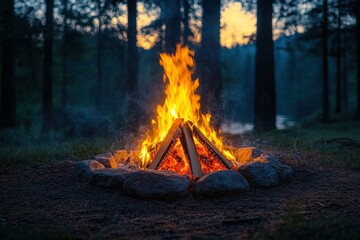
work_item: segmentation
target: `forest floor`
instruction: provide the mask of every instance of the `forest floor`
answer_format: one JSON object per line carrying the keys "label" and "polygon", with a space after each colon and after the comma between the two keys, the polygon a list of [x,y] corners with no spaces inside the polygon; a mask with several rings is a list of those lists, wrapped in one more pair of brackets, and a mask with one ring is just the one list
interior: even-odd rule
{"label": "forest floor", "polygon": [[[273,132],[259,136],[248,135],[236,136],[227,136],[234,144],[255,146],[273,155],[294,168],[295,174],[292,181],[270,189],[252,189],[246,193],[212,199],[198,199],[191,196],[175,201],[144,200],[128,197],[119,190],[98,188],[84,183],[78,183],[72,179],[73,164],[65,158],[46,162],[42,160],[36,164],[24,164],[32,159],[22,159],[23,165],[11,164],[14,158],[27,154],[18,152],[11,156],[6,148],[0,149],[0,156],[7,156],[0,168],[0,239],[109,239],[116,238],[127,239],[160,238],[183,239],[360,239],[360,149],[357,144],[360,139],[360,124],[356,122],[346,122]],[[348,141],[333,140],[347,137]]]}

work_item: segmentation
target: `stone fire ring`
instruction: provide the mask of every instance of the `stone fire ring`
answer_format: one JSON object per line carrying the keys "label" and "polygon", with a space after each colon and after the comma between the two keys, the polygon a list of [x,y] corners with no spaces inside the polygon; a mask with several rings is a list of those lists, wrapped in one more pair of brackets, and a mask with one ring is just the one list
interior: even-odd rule
{"label": "stone fire ring", "polygon": [[237,159],[241,159],[241,163],[236,164],[240,166],[235,170],[223,170],[210,173],[205,175],[196,181],[191,181],[187,176],[183,176],[171,171],[145,170],[140,170],[136,164],[135,153],[131,151],[130,154],[124,150],[98,155],[89,160],[76,161],[73,174],[75,179],[80,182],[86,182],[93,186],[118,189],[128,195],[134,197],[148,199],[161,199],[168,200],[182,198],[191,194],[196,197],[212,198],[230,194],[238,194],[249,191],[252,188],[271,188],[280,184],[280,182],[286,182],[292,179],[294,172],[291,167],[283,164],[277,159],[269,155],[267,155],[257,148],[248,147],[237,149]]}

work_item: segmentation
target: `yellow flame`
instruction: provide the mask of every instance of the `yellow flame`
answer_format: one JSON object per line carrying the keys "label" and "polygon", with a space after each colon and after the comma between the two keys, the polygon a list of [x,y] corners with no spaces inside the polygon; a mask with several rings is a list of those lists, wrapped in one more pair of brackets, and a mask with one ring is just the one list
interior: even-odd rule
{"label": "yellow flame", "polygon": [[199,79],[192,80],[192,75],[195,67],[194,56],[194,52],[190,50],[187,46],[182,47],[179,43],[176,48],[175,54],[160,53],[160,64],[164,70],[164,77],[163,79],[166,84],[165,92],[166,98],[164,104],[157,106],[157,118],[152,120],[153,125],[152,134],[145,139],[142,143],[141,156],[143,168],[150,163],[150,152],[154,145],[164,140],[164,139],[174,120],[178,118],[182,118],[186,121],[192,121],[208,138],[229,160],[235,160],[235,157],[228,151],[224,150],[223,142],[214,129],[210,126],[211,114],[202,114],[200,111],[200,96],[196,92],[199,86]]}

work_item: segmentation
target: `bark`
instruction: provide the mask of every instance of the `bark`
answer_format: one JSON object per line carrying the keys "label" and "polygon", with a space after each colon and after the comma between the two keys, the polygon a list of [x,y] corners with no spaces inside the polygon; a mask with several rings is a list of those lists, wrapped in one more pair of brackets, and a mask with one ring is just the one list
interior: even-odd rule
{"label": "bark", "polygon": [[97,0],[98,22],[99,22],[97,34],[97,59],[96,63],[97,73],[97,84],[96,82],[97,87],[95,96],[95,100],[96,106],[98,110],[101,110],[103,106],[103,90],[104,86],[103,79],[103,53],[104,45],[103,41],[102,20],[102,15],[104,12],[106,8],[105,6],[101,6],[101,0]]}
{"label": "bark", "polygon": [[[347,56],[346,49],[344,49],[343,56],[343,95],[344,107],[344,111],[347,112],[348,110],[348,91],[347,74]],[[345,44],[346,46],[346,43]]]}
{"label": "bark", "polygon": [[341,101],[341,0],[339,0],[337,1],[338,7],[338,17],[337,36],[337,41],[336,60],[336,64],[337,68],[336,73],[336,107],[335,111],[339,114],[342,110]]}
{"label": "bark", "polygon": [[256,49],[255,77],[254,114],[254,132],[265,132],[276,128],[275,121],[276,123],[276,103],[274,57],[274,45],[272,37],[272,16],[273,10],[272,1],[266,0],[258,0],[257,5],[257,26]]}
{"label": "bark", "polygon": [[62,76],[62,108],[66,108],[68,101],[67,84],[68,86],[68,22],[67,24],[68,18],[68,0],[63,0],[63,4],[64,10],[63,15],[64,13],[64,22],[63,43],[62,70],[63,73]]}
{"label": "bark", "polygon": [[[202,109],[206,112],[212,112],[215,118],[219,118],[221,102],[222,80],[221,76],[220,43],[220,14],[221,0],[204,0],[202,3],[203,12],[202,23],[203,23],[202,30],[202,35],[200,59],[201,83],[201,90],[202,94],[201,103]],[[215,119],[215,123],[219,124],[219,119]]]}
{"label": "bark", "polygon": [[360,120],[360,0],[357,0],[356,3],[356,26],[357,44],[357,86],[357,102],[356,119]]}
{"label": "bark", "polygon": [[140,116],[139,109],[139,104],[137,100],[138,98],[138,90],[137,92],[138,84],[138,64],[137,41],[137,7],[136,9],[137,4],[137,0],[128,0],[127,4],[128,10],[128,27],[127,31],[128,41],[128,78],[127,91],[129,99],[128,106],[128,126],[131,132],[136,132],[138,128],[139,122],[138,120]]}
{"label": "bark", "polygon": [[180,43],[181,27],[180,4],[180,0],[173,0],[169,1],[165,1],[163,5],[164,9],[165,27],[166,28],[165,33],[165,51],[168,53],[174,53],[176,48],[176,44]]}
{"label": "bark", "polygon": [[52,90],[53,74],[53,16],[54,0],[46,0],[46,14],[45,12],[46,21],[44,33],[44,44],[43,73],[43,119],[42,132],[47,131],[51,129],[53,125],[53,94]]}
{"label": "bark", "polygon": [[103,58],[103,41],[102,32],[101,25],[102,27],[101,21],[99,16],[99,24],[97,36],[97,80],[96,99],[96,107],[99,109],[101,109],[102,105],[102,101],[103,83]]}
{"label": "bark", "polygon": [[138,64],[137,41],[137,31],[136,27],[137,23],[136,18],[137,17],[136,0],[128,0],[128,27],[127,31],[128,41],[128,91],[129,93],[133,92],[137,88],[138,78]]}
{"label": "bark", "polygon": [[323,64],[322,68],[323,74],[323,106],[322,121],[324,122],[328,122],[329,120],[329,88],[328,67],[328,45],[327,47],[328,39],[328,0],[323,0],[323,22],[322,41],[322,45],[323,49],[322,58]]}
{"label": "bark", "polygon": [[16,124],[16,92],[15,71],[14,48],[14,28],[13,24],[14,18],[14,0],[6,0],[2,3],[3,11],[3,27],[4,33],[3,33],[2,56],[2,70],[1,93],[1,101],[0,128],[15,128]]}

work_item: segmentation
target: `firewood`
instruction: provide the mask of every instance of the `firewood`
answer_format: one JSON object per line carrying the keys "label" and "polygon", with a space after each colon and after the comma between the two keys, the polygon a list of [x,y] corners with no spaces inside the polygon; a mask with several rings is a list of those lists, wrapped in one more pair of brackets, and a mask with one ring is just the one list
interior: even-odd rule
{"label": "firewood", "polygon": [[181,142],[186,156],[188,161],[189,161],[192,173],[195,177],[202,177],[203,173],[201,169],[200,163],[198,157],[198,156],[192,134],[192,130],[187,122],[181,127],[183,134],[181,137]]}
{"label": "firewood", "polygon": [[177,139],[181,134],[181,128],[180,128],[183,121],[184,120],[179,118],[174,121],[165,138],[162,144],[156,154],[153,160],[147,168],[156,170],[160,163],[166,156],[171,149],[175,144]]}
{"label": "firewood", "polygon": [[211,143],[209,139],[194,125],[193,127],[193,131],[194,135],[210,152],[221,162],[228,168],[231,169],[234,167],[233,163],[226,159],[226,157],[217,149],[213,143]]}

